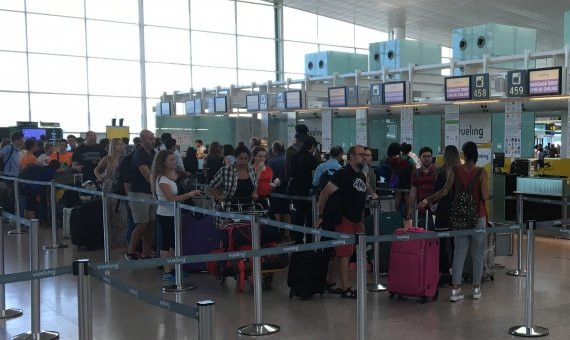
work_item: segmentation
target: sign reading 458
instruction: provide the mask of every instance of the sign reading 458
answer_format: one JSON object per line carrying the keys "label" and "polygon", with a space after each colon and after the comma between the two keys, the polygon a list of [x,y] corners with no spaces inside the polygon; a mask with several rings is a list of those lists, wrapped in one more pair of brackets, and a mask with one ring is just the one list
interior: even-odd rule
{"label": "sign reading 458", "polygon": [[472,99],[474,100],[489,99],[490,95],[490,89],[489,76],[488,72],[483,74],[476,74],[471,77],[471,83]]}

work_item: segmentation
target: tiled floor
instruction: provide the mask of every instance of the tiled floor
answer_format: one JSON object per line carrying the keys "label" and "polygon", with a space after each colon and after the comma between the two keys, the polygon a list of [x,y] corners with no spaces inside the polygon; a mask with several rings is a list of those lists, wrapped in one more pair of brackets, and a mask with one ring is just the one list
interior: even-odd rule
{"label": "tiled floor", "polygon": [[[509,339],[508,328],[523,321],[524,292],[525,280],[505,275],[506,269],[498,269],[493,282],[483,283],[483,298],[479,302],[468,299],[453,304],[446,300],[449,289],[442,290],[439,301],[422,305],[415,302],[397,299],[390,300],[387,293],[368,293],[367,326],[368,339]],[[281,332],[265,338],[306,340],[321,339],[340,340],[355,339],[356,302],[334,296],[315,297],[308,301],[289,300],[285,274],[278,274],[273,290],[263,292],[264,321],[281,326]],[[95,339],[197,339],[196,321],[151,306],[93,280],[93,324]],[[546,238],[537,238],[535,323],[549,328],[551,332],[549,339],[570,339],[570,241]],[[193,274],[190,279],[199,289],[179,294],[166,294],[169,298],[193,305],[201,299],[212,299],[216,301],[215,316],[217,339],[238,339],[236,329],[253,321],[252,293],[239,294],[235,292],[235,281],[222,286],[206,274]],[[72,275],[41,280],[41,306],[42,328],[59,331],[62,339],[77,339],[77,312],[76,283]],[[0,322],[0,338],[4,339],[30,329],[30,291],[28,282],[6,285],[6,306],[24,309],[24,317]],[[28,235],[16,236],[5,235],[6,273],[28,270]],[[78,258],[90,258],[94,261],[102,261],[102,252],[78,251],[75,246],[61,250],[41,251],[40,264],[45,267],[65,265]],[[160,295],[160,272],[153,268],[119,272],[114,274],[136,287]],[[497,262],[512,267],[515,258],[497,258]],[[49,230],[41,229],[42,243],[49,243]],[[114,259],[122,255],[121,249],[113,252]]]}

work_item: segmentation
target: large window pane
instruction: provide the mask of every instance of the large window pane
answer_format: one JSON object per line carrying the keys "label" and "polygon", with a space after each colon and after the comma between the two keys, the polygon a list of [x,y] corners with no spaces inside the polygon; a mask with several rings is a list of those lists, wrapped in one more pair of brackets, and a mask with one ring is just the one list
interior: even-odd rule
{"label": "large window pane", "polygon": [[150,25],[155,25],[172,27],[189,28],[189,19],[188,0],[170,0],[166,1],[162,0],[144,0],[144,23]]}
{"label": "large window pane", "polygon": [[191,88],[190,71],[190,66],[153,63],[146,63],[146,93],[148,97],[160,97],[163,92],[171,93],[175,90],[180,91],[187,91]]}
{"label": "large window pane", "polygon": [[133,96],[140,96],[140,64],[137,62],[95,59],[90,58],[89,61],[89,93],[94,94]]}
{"label": "large window pane", "polygon": [[[238,85],[248,85],[255,81],[258,84],[264,83],[269,80],[274,81],[276,76],[275,72],[254,71],[246,70],[238,70]],[[298,76],[294,78],[302,78]]]}
{"label": "large window pane", "polygon": [[379,31],[364,27],[363,26],[355,25],[355,46],[361,48],[368,49],[370,43],[373,43],[388,40],[388,34],[384,32]]}
{"label": "large window pane", "polygon": [[319,43],[333,45],[350,46],[354,46],[354,24],[322,16],[318,16],[318,37]]}
{"label": "large window pane", "polygon": [[320,51],[334,51],[343,52],[354,53],[355,51],[355,49],[353,48],[340,46],[330,45],[320,45],[319,48]]}
{"label": "large window pane", "polygon": [[193,75],[193,89],[209,88],[213,88],[217,86],[227,87],[233,84],[237,84],[236,73],[236,69],[228,69],[208,67],[202,67],[194,66],[192,75]]}
{"label": "large window pane", "polygon": [[289,40],[312,42],[317,42],[317,15],[310,13],[287,7],[284,7],[284,39]]}
{"label": "large window pane", "polygon": [[116,117],[117,121],[117,125],[120,118],[124,119],[123,126],[129,126],[131,134],[132,132],[138,133],[141,129],[141,100],[137,98],[126,98],[106,97],[90,96],[89,107],[90,105],[90,128],[97,132],[106,132],[106,125],[111,125],[111,120]]}
{"label": "large window pane", "polygon": [[84,17],[84,0],[27,0],[27,10],[30,12],[65,15],[68,16]]}
{"label": "large window pane", "polygon": [[267,6],[244,3],[237,2],[237,33],[243,35],[266,37],[273,38],[275,37],[275,28],[274,23],[275,15],[273,6]]}
{"label": "large window pane", "polygon": [[221,0],[191,0],[191,11],[192,29],[228,33],[235,33],[235,4],[233,1]]}
{"label": "large window pane", "polygon": [[189,31],[185,30],[151,27],[145,27],[145,52],[146,60],[151,61],[156,61],[180,63],[190,64],[190,52]]}
{"label": "large window pane", "polygon": [[84,58],[76,57],[51,56],[47,55],[36,55],[32,54],[29,56],[30,68],[30,91],[41,92],[73,93],[86,94],[86,63]]}
{"label": "large window pane", "polygon": [[0,90],[24,91],[28,91],[27,82],[27,74],[26,55],[23,53],[0,52]]}
{"label": "large window pane", "polygon": [[139,30],[137,25],[113,23],[107,22],[87,20],[87,32],[88,52],[89,56],[106,57],[112,58],[131,59],[137,60],[140,58],[139,43]]}
{"label": "large window pane", "polygon": [[242,37],[238,37],[238,67],[243,68],[274,71],[275,69],[275,41],[273,40],[256,38]]}
{"label": "large window pane", "polygon": [[92,18],[109,20],[118,21],[138,23],[138,0],[86,0],[86,14],[88,18]]}
{"label": "large window pane", "polygon": [[31,94],[31,101],[32,121],[59,122],[63,131],[79,131],[83,132],[88,130],[88,117],[87,96],[67,95],[37,94]]}
{"label": "large window pane", "polygon": [[20,11],[24,11],[25,7],[24,6],[24,0],[3,0],[1,1],[0,2],[0,9],[4,9]]}
{"label": "large window pane", "polygon": [[14,93],[10,93],[0,92],[0,101],[2,104],[2,110],[3,114],[0,114],[0,126],[14,126],[16,123],[16,121],[29,121],[28,94]]}
{"label": "large window pane", "polygon": [[25,22],[25,18],[23,13],[19,13],[0,11],[0,34],[0,49],[6,50],[25,51],[26,47]]}
{"label": "large window pane", "polygon": [[84,21],[81,19],[77,19],[30,14],[28,17],[28,24],[29,50],[32,52],[38,52],[62,54],[75,55],[85,55],[85,44]]}
{"label": "large window pane", "polygon": [[147,129],[151,131],[155,131],[156,129],[156,115],[154,111],[153,113],[153,109],[160,100],[158,98],[155,98],[151,99],[147,99],[146,104],[147,102]]}
{"label": "large window pane", "polygon": [[192,34],[192,63],[198,65],[232,67],[236,67],[236,55],[235,36],[231,35],[199,32],[193,31]]}
{"label": "large window pane", "polygon": [[318,45],[314,44],[292,42],[284,41],[284,64],[285,72],[304,74],[305,72],[305,54],[309,53],[313,53],[318,51]]}

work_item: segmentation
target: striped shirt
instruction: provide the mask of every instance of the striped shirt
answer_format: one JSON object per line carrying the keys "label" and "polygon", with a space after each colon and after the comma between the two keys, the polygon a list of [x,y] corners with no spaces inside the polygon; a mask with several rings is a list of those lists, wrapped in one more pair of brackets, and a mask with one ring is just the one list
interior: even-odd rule
{"label": "striped shirt", "polygon": [[[418,203],[422,201],[426,198],[433,194],[436,175],[436,166],[432,164],[429,168],[427,174],[422,168],[416,169],[412,175],[411,180],[411,188],[416,187],[416,202]],[[420,214],[426,212],[423,210],[418,212]]]}

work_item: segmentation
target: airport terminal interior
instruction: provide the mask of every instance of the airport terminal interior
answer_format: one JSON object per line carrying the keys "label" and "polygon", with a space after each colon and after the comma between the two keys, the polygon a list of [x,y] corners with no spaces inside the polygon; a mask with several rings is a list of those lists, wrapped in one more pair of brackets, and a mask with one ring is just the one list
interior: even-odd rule
{"label": "airport terminal interior", "polygon": [[474,2],[372,0],[0,0],[0,339],[341,339],[515,339],[521,337],[570,338],[570,279],[570,2],[559,0],[536,2],[511,0]]}

